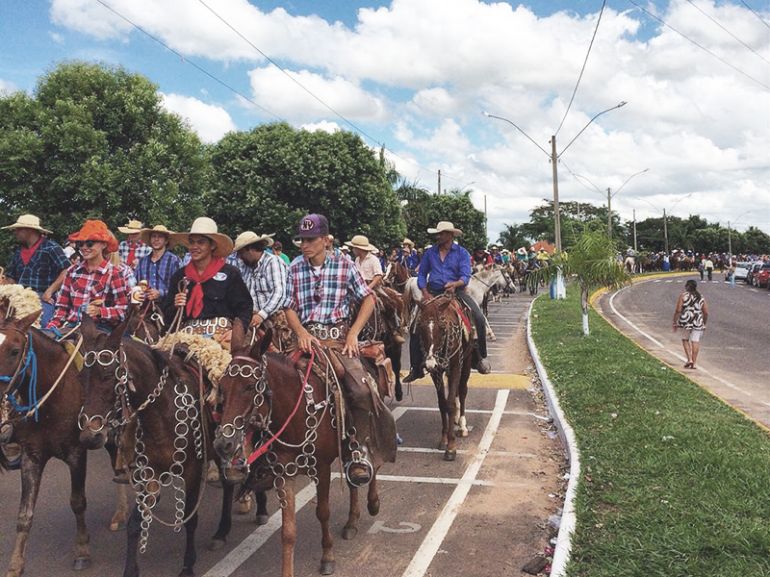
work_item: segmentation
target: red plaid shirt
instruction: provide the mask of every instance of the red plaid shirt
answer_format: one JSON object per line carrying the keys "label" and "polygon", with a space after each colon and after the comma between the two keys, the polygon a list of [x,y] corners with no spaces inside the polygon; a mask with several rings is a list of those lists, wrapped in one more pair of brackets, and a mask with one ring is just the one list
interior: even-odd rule
{"label": "red plaid shirt", "polygon": [[112,324],[116,324],[124,319],[129,305],[129,288],[124,277],[117,268],[105,260],[92,273],[87,270],[84,263],[71,266],[68,271],[56,301],[54,316],[48,326],[60,327],[66,323],[78,323],[85,311],[85,307],[93,300],[101,299],[103,302],[100,308],[100,318]]}

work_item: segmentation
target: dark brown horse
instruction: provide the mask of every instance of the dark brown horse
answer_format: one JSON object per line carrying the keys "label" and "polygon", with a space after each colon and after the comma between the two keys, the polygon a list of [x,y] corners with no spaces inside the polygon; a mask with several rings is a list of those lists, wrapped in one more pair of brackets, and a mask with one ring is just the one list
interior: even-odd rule
{"label": "dark brown horse", "polygon": [[395,260],[390,262],[383,280],[384,283],[398,291],[399,293],[403,293],[405,285],[410,276],[408,269],[399,261]]}
{"label": "dark brown horse", "polygon": [[[175,517],[172,521],[157,520],[162,524],[178,528],[184,525],[186,533],[186,544],[181,575],[192,576],[196,559],[195,536],[208,456],[213,456],[212,442],[215,426],[210,413],[202,403],[201,374],[193,371],[180,359],[133,339],[122,339],[130,318],[108,335],[97,331],[93,321],[85,317],[82,325],[85,365],[82,375],[85,397],[79,423],[81,427],[80,441],[85,448],[94,449],[104,444],[108,427],[120,427],[135,422],[137,427],[134,459],[130,458],[133,484],[138,497],[127,525],[127,548],[124,577],[138,577],[137,549],[142,550],[146,547],[150,523],[156,519],[152,509],[164,493],[175,499]],[[222,546],[230,529],[233,486],[224,483],[221,520],[210,547],[216,549]]]}
{"label": "dark brown horse", "polygon": [[[25,553],[43,472],[48,460],[55,457],[66,463],[70,471],[71,490],[70,503],[76,519],[77,532],[74,553],[74,570],[83,570],[90,566],[89,538],[85,521],[86,500],[85,491],[86,467],[86,451],[79,445],[77,422],[82,396],[77,370],[72,365],[63,373],[69,357],[64,347],[31,326],[39,314],[35,312],[22,319],[6,318],[9,304],[5,298],[0,303],[0,372],[5,377],[0,388],[3,393],[2,398],[12,397],[17,405],[4,429],[12,441],[21,445],[21,476],[22,490],[17,525],[17,536],[6,577],[18,577],[24,571]],[[64,572],[54,559],[50,570],[52,574]],[[0,470],[6,469],[8,463],[0,450]],[[38,413],[24,418],[35,406],[39,407]],[[55,389],[51,391],[60,374],[60,379]]]}
{"label": "dark brown horse", "polygon": [[471,366],[473,345],[460,313],[460,301],[449,295],[444,294],[420,303],[417,322],[417,330],[424,353],[425,367],[430,374],[436,388],[442,423],[442,435],[439,447],[445,449],[444,459],[450,461],[455,460],[457,450],[454,427],[456,421],[460,426],[461,434],[465,437],[465,403]]}
{"label": "dark brown horse", "polygon": [[[256,460],[252,466],[251,478],[258,489],[276,488],[282,507],[282,577],[294,577],[294,549],[297,537],[294,478],[299,473],[305,473],[317,482],[317,501],[316,514],[322,529],[322,554],[320,574],[331,575],[335,568],[330,520],[329,495],[332,465],[339,454],[336,407],[341,393],[333,384],[326,384],[312,371],[306,371],[306,381],[299,374],[292,359],[282,354],[266,352],[270,335],[261,341],[234,353],[233,359],[220,383],[220,392],[223,408],[221,423],[216,435],[215,448],[223,459],[230,460],[243,449],[245,435],[252,434],[256,451],[265,451],[264,457]],[[347,539],[355,536],[360,513],[357,488],[350,486],[350,508],[348,520],[342,536]],[[368,512],[376,516],[380,507],[375,468],[368,490]]]}

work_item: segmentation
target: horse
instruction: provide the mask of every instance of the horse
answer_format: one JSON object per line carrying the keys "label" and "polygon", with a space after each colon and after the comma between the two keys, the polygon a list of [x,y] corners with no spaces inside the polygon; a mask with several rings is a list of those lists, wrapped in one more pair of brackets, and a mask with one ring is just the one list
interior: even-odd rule
{"label": "horse", "polygon": [[[136,425],[134,457],[131,461],[132,481],[137,494],[136,502],[127,524],[127,544],[124,577],[138,577],[137,550],[145,552],[150,524],[156,517],[152,510],[160,499],[162,487],[174,492],[175,514],[173,522],[157,521],[178,531],[184,526],[186,533],[186,545],[181,576],[192,576],[196,559],[195,536],[206,471],[207,457],[212,451],[211,445],[215,424],[203,401],[202,374],[193,372],[181,359],[134,339],[122,339],[131,320],[130,316],[108,335],[98,331],[90,318],[84,317],[81,328],[84,341],[84,368],[81,374],[85,396],[78,422],[81,430],[80,443],[83,448],[96,449],[103,445],[107,436],[107,429]],[[231,527],[231,511],[234,486],[223,482],[222,512],[218,528],[210,544],[212,551],[221,548]]]}
{"label": "horse", "polygon": [[404,286],[411,275],[406,267],[402,263],[397,260],[394,260],[389,263],[383,277],[384,284],[392,287],[399,292],[403,294]]}
{"label": "horse", "polygon": [[[286,355],[267,351],[270,338],[268,334],[261,341],[237,351],[220,382],[222,409],[221,424],[217,430],[214,446],[221,458],[229,460],[243,450],[247,435],[254,435],[255,452],[248,459],[254,463],[250,476],[255,490],[276,489],[282,507],[282,577],[294,576],[294,549],[297,537],[294,477],[304,471],[316,484],[317,501],[316,512],[322,530],[322,556],[319,571],[323,576],[333,574],[335,566],[330,520],[329,492],[331,481],[331,466],[340,453],[342,441],[338,434],[344,418],[339,411],[342,393],[336,380],[332,375],[334,359],[327,357],[325,384],[312,369],[313,359],[301,376],[293,359]],[[357,534],[360,515],[358,500],[358,488],[348,483],[350,491],[350,506],[348,519],[342,533],[343,539],[351,539]],[[370,515],[377,516],[380,506],[376,477],[378,467],[375,463],[367,495],[367,508]],[[315,349],[314,355],[325,357],[325,353]],[[301,417],[294,418],[301,408]]]}
{"label": "horse", "polygon": [[131,320],[125,333],[141,340],[150,345],[156,344],[164,331],[165,325],[162,312],[154,301],[147,300],[139,304],[132,304],[132,307],[139,309],[129,316]]}
{"label": "horse", "polygon": [[[47,462],[54,457],[66,463],[70,471],[71,492],[70,504],[76,520],[76,533],[73,568],[78,571],[90,568],[89,536],[85,521],[86,501],[85,490],[87,455],[78,440],[78,415],[82,402],[82,392],[77,370],[69,361],[70,356],[63,346],[32,326],[39,314],[39,310],[17,320],[9,315],[12,305],[7,297],[0,301],[0,371],[4,376],[0,380],[7,383],[2,392],[2,399],[11,398],[16,415],[1,425],[7,440],[19,443],[21,450],[21,478],[22,490],[17,523],[17,536],[6,577],[19,577],[24,569],[26,548],[42,477]],[[116,527],[125,520],[125,506],[114,514],[111,525]],[[6,470],[9,462],[0,450],[0,470]]]}
{"label": "horse", "polygon": [[418,304],[417,329],[425,355],[425,366],[430,374],[437,391],[438,403],[442,421],[442,434],[439,448],[445,449],[444,460],[454,461],[457,454],[454,424],[459,423],[461,436],[467,436],[467,428],[465,424],[465,401],[467,394],[473,346],[469,327],[464,327],[459,301],[450,295],[443,294]]}
{"label": "horse", "polygon": [[634,274],[636,271],[636,258],[632,255],[627,255],[624,260],[623,264],[625,271],[629,274]]}

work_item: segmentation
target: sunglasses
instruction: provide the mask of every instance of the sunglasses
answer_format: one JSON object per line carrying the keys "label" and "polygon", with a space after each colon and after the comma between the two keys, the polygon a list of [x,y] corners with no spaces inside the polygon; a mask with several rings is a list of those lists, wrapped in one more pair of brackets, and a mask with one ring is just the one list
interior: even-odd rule
{"label": "sunglasses", "polygon": [[99,241],[91,240],[87,240],[85,241],[81,241],[75,242],[75,247],[78,249],[83,248],[81,247],[92,248]]}

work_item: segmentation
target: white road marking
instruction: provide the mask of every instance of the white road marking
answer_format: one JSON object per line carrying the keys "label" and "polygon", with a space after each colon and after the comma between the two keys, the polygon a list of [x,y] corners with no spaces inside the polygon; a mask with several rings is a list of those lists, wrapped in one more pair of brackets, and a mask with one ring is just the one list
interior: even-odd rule
{"label": "white road marking", "polygon": [[[610,307],[615,315],[620,318],[636,331],[654,343],[661,349],[672,355],[681,361],[686,362],[686,357],[669,349],[659,341],[641,329],[618,311],[614,305],[614,297],[624,290],[625,288],[612,294],[609,301]],[[753,397],[753,394],[730,382],[720,377],[701,367],[698,367],[698,371],[707,375],[728,387],[749,397]]]}
{"label": "white road marking", "polygon": [[[440,449],[427,448],[421,447],[412,447],[398,446],[398,452],[432,454],[443,454],[444,451]],[[496,451],[490,450],[487,456],[496,456],[518,458],[536,458],[536,455],[529,453],[522,453],[507,451]],[[456,452],[459,454],[466,454],[472,451],[460,449]]]}
{"label": "white road marking", "polygon": [[498,391],[495,406],[495,411],[490,418],[474,458],[466,469],[465,473],[417,551],[402,577],[423,577],[440,547],[469,492],[472,484],[475,480],[498,429],[509,394],[507,389]]}
{"label": "white road marking", "polygon": [[367,534],[375,534],[381,532],[394,534],[415,533],[421,530],[422,526],[416,523],[404,522],[399,522],[400,528],[392,528],[385,525],[383,521],[379,520],[375,521],[367,532]]}

